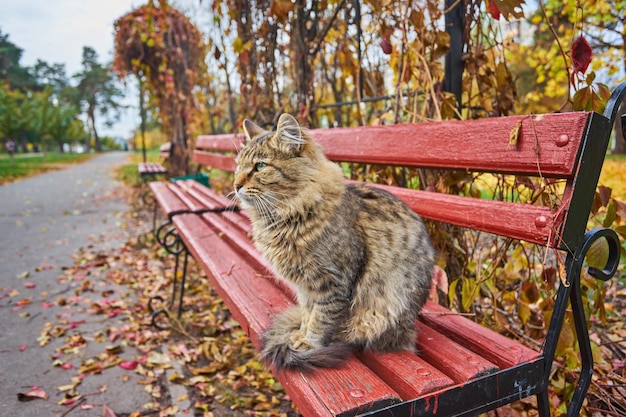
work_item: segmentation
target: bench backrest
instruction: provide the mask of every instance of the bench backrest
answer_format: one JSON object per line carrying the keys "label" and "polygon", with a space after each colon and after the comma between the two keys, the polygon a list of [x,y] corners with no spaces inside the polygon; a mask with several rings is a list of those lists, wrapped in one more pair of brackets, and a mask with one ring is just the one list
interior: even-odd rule
{"label": "bench backrest", "polygon": [[162,144],[159,149],[159,155],[161,158],[168,159],[170,155],[171,143],[170,141],[169,141]]}
{"label": "bench backrest", "polygon": [[[422,217],[553,247],[574,251],[581,245],[608,142],[608,135],[594,132],[607,132],[608,118],[593,111],[555,114],[505,117],[476,120],[310,130],[310,134],[322,145],[328,158],[334,161],[392,165],[421,168],[464,170],[475,172],[500,173],[560,180],[565,183],[564,194],[557,206],[549,207],[538,205],[490,200],[382,185],[375,185],[389,190],[407,203]],[[231,172],[235,170],[234,153],[240,148],[243,135],[220,135],[198,136],[193,159],[200,164]]]}

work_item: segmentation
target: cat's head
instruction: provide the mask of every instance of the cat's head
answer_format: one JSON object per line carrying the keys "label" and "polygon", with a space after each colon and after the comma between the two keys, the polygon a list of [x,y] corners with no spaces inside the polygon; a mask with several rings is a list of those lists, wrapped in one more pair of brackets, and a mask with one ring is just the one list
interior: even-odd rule
{"label": "cat's head", "polygon": [[321,149],[300,126],[294,117],[284,113],[279,119],[276,131],[267,131],[248,120],[243,121],[245,140],[236,160],[238,166],[235,174],[234,187],[236,195],[245,209],[255,209],[261,214],[273,213],[302,205],[304,198],[314,197],[315,191],[312,187],[320,184],[320,180],[329,163]]}

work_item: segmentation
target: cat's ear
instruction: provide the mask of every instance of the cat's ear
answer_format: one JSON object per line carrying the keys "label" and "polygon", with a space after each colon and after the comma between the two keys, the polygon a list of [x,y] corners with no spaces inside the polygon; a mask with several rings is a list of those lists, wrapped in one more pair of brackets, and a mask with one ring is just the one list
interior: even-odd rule
{"label": "cat's ear", "polygon": [[243,123],[243,128],[245,135],[245,142],[248,142],[253,138],[267,132],[264,129],[257,125],[253,122],[247,119],[245,119]]}
{"label": "cat's ear", "polygon": [[301,127],[296,119],[292,115],[285,113],[280,116],[277,124],[276,135],[281,147],[284,147],[286,150],[298,152],[301,150],[305,142]]}

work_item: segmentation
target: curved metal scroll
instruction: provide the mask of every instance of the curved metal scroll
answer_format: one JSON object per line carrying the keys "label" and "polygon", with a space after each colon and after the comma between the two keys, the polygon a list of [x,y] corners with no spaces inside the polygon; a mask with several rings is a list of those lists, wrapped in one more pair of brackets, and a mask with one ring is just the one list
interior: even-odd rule
{"label": "curved metal scroll", "polygon": [[[165,248],[167,252],[175,256],[174,276],[173,278],[171,298],[167,309],[163,308],[156,308],[155,303],[158,302],[162,304],[165,300],[160,296],[151,297],[148,303],[148,308],[152,319],[151,324],[158,329],[163,330],[168,328],[159,324],[158,317],[163,316],[169,318],[169,313],[173,308],[178,294],[178,300],[177,317],[181,316],[183,304],[183,298],[185,290],[186,273],[189,253],[183,241],[178,234],[176,229],[169,219],[160,225],[156,231],[155,235],[158,242]],[[180,279],[180,285],[178,282],[178,273],[180,266],[180,255],[183,255],[182,277]]]}
{"label": "curved metal scroll", "polygon": [[608,243],[609,251],[607,261],[602,269],[588,267],[588,273],[595,278],[606,281],[614,276],[618,268],[621,248],[619,238],[613,230],[608,228],[590,230],[585,234],[583,243],[576,253],[569,253],[566,261],[567,283],[559,287],[558,293],[548,334],[544,348],[544,356],[546,365],[545,372],[549,375],[555,352],[568,304],[570,300],[580,353],[581,361],[581,373],[575,389],[574,395],[568,407],[568,416],[577,416],[582,405],[593,375],[593,359],[580,283],[580,279],[586,256],[595,241],[604,238]]}

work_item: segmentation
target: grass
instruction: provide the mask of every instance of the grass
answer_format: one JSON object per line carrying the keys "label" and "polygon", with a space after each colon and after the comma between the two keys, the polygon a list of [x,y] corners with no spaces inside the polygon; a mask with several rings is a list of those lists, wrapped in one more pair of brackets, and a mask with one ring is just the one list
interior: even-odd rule
{"label": "grass", "polygon": [[0,154],[0,184],[15,181],[25,177],[49,171],[63,168],[68,164],[80,163],[93,157],[93,154],[84,154],[51,152],[47,152],[46,154],[40,153],[15,154],[12,161],[8,154]]}

